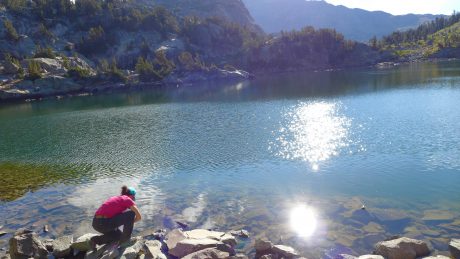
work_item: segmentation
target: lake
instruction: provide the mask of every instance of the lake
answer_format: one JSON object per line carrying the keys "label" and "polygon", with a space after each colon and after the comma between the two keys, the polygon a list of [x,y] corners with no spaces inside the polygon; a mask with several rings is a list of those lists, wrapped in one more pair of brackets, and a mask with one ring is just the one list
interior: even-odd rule
{"label": "lake", "polygon": [[[460,61],[406,64],[394,68],[295,73],[261,76],[250,82],[227,84],[206,84],[109,95],[100,95],[0,105],[0,225],[11,231],[23,226],[41,230],[46,223],[51,231],[40,235],[53,237],[73,233],[77,235],[91,231],[91,220],[95,210],[107,197],[117,194],[124,183],[138,189],[137,202],[145,219],[135,227],[137,232],[147,228],[171,228],[175,220],[186,222],[193,228],[199,227],[218,230],[247,229],[251,234],[251,239],[239,243],[240,251],[251,252],[251,242],[260,237],[293,247],[309,258],[333,258],[337,253],[370,254],[375,243],[395,234],[426,240],[438,254],[448,254],[447,244],[451,238],[460,236]],[[0,247],[6,247],[9,234],[0,238]]]}

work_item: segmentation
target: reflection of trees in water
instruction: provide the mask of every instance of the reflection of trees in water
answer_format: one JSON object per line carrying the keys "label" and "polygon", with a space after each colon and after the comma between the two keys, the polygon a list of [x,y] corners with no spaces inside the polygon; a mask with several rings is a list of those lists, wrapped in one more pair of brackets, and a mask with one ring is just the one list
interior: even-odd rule
{"label": "reflection of trees in water", "polygon": [[21,197],[30,191],[35,191],[45,186],[60,183],[75,183],[86,176],[89,168],[81,166],[62,166],[38,164],[15,163],[9,162],[0,163],[0,177],[2,184],[2,188],[0,188],[0,201],[12,201]]}

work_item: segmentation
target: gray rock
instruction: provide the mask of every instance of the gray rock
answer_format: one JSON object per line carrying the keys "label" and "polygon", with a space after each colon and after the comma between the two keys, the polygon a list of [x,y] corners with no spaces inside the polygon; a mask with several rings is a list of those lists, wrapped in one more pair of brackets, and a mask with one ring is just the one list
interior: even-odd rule
{"label": "gray rock", "polygon": [[42,69],[46,70],[49,73],[55,75],[61,75],[66,73],[67,71],[59,61],[55,59],[45,58],[34,58],[32,59],[26,59],[21,62],[21,65],[26,68],[28,67],[29,62],[33,61],[38,63]]}
{"label": "gray rock", "polygon": [[358,257],[352,255],[346,254],[341,254],[337,257],[340,259],[357,259]]}
{"label": "gray rock", "polygon": [[97,259],[101,257],[110,247],[109,245],[105,245],[98,247],[95,251],[91,250],[87,251],[85,255],[84,259]]}
{"label": "gray rock", "polygon": [[154,259],[164,259],[168,258],[163,254],[161,250],[162,244],[157,240],[149,240],[145,242],[146,251],[149,256]]}
{"label": "gray rock", "polygon": [[185,235],[190,239],[207,239],[207,238],[211,239],[216,240],[229,245],[233,247],[237,244],[235,237],[229,234],[223,232],[204,230],[206,229],[195,229],[193,230],[184,232]]}
{"label": "gray rock", "polygon": [[71,246],[73,242],[73,236],[71,235],[66,236],[60,237],[54,240],[52,245],[53,247],[53,255],[58,258],[64,257],[70,254],[71,252]]}
{"label": "gray rock", "polygon": [[449,244],[449,250],[451,254],[452,257],[456,259],[460,259],[460,239],[452,239]]}
{"label": "gray rock", "polygon": [[218,244],[223,244],[223,243],[217,240],[208,238],[196,239],[191,239],[187,238],[182,240],[178,242],[174,248],[169,250],[169,254],[181,258],[187,255],[203,249],[209,248],[213,248],[217,247]]}
{"label": "gray rock", "polygon": [[0,231],[0,237],[4,235],[8,234],[8,232],[2,231]]}
{"label": "gray rock", "polygon": [[189,254],[182,258],[185,259],[222,259],[227,258],[229,257],[229,253],[222,251],[219,250],[215,248],[205,248],[207,249],[200,250],[190,254]]}
{"label": "gray rock", "polygon": [[118,258],[118,257],[120,254],[119,250],[115,247],[108,248],[110,249],[105,250],[100,259],[113,259]]}
{"label": "gray rock", "polygon": [[267,255],[263,255],[258,258],[260,259],[277,259],[280,257],[276,254],[265,254]]}
{"label": "gray rock", "polygon": [[256,240],[254,248],[255,248],[256,252],[260,253],[268,251],[272,249],[273,245],[270,241],[266,240],[263,240],[260,239]]}
{"label": "gray rock", "polygon": [[54,250],[53,243],[54,240],[52,239],[44,239],[46,240],[42,240],[43,245],[45,246],[48,251],[52,252]]}
{"label": "gray rock", "polygon": [[14,237],[10,239],[9,243],[10,249],[9,247],[9,252],[12,259],[21,258],[47,258],[48,252],[46,248],[38,237],[37,234],[31,231],[23,229],[19,229],[15,234]]}
{"label": "gray rock", "polygon": [[425,256],[429,255],[430,251],[426,243],[423,241],[403,237],[396,239],[377,243],[376,248],[374,253],[378,255],[382,255],[384,257],[388,259],[414,259],[418,257]]}
{"label": "gray rock", "polygon": [[166,235],[164,242],[165,242],[169,250],[174,249],[177,243],[182,240],[187,238],[183,232],[179,229],[174,229]]}
{"label": "gray rock", "polygon": [[81,236],[74,241],[71,246],[74,250],[85,251],[87,251],[91,249],[90,243],[89,242],[92,237],[97,236],[97,234],[86,234],[82,236]]}
{"label": "gray rock", "polygon": [[120,258],[121,259],[133,259],[137,258],[138,255],[141,250],[144,246],[145,241],[140,237],[137,237],[135,243],[124,250]]}
{"label": "gray rock", "polygon": [[298,256],[299,255],[297,251],[293,248],[288,246],[282,245],[274,245],[272,249],[273,252],[279,255],[284,258],[293,258]]}

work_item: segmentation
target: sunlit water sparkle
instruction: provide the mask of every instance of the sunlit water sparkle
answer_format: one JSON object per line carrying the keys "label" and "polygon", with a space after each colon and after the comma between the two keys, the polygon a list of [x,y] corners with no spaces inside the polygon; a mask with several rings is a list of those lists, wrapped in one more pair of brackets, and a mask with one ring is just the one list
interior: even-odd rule
{"label": "sunlit water sparkle", "polygon": [[349,129],[352,123],[351,119],[339,113],[340,103],[334,102],[318,101],[314,102],[301,103],[285,114],[288,121],[286,125],[282,125],[279,131],[280,136],[277,139],[277,154],[286,159],[301,160],[309,163],[313,171],[318,171],[320,163],[338,155],[342,148],[349,146],[351,140],[349,137]]}

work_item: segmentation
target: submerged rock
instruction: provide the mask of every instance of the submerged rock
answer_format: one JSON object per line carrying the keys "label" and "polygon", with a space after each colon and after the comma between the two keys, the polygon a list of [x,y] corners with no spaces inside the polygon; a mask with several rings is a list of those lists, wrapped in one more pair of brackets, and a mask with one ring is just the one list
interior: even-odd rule
{"label": "submerged rock", "polygon": [[449,244],[449,250],[451,254],[452,257],[456,259],[460,259],[460,239],[452,239]]}
{"label": "submerged rock", "polygon": [[53,255],[57,258],[65,257],[71,253],[71,246],[73,242],[73,236],[71,235],[67,235],[69,236],[65,236],[55,239],[52,244],[53,248]]}
{"label": "submerged rock", "polygon": [[48,252],[46,248],[38,237],[36,233],[25,229],[20,229],[15,233],[13,238],[10,239],[9,243],[10,247],[9,249],[9,253],[12,259],[21,258],[47,258]]}
{"label": "submerged rock", "polygon": [[424,241],[403,237],[396,239],[377,243],[376,248],[374,253],[378,255],[382,255],[384,257],[388,259],[414,259],[418,257],[425,256],[429,255],[430,251],[427,245]]}

